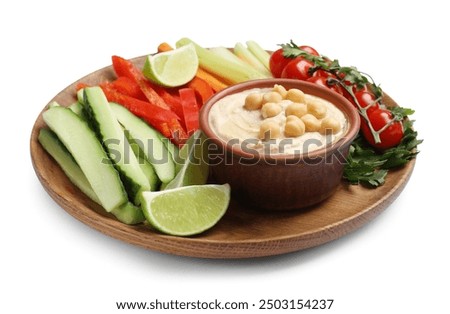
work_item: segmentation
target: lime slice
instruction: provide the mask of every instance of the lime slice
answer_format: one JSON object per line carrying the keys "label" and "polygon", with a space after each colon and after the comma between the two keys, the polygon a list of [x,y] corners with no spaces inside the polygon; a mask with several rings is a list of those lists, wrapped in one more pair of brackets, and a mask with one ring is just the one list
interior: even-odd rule
{"label": "lime slice", "polygon": [[167,234],[181,236],[187,236],[200,233],[214,226],[226,212],[230,198],[230,186],[226,184],[224,185],[196,185],[156,192],[144,191],[141,195],[141,206],[147,220],[153,227],[162,232]]}
{"label": "lime slice", "polygon": [[169,87],[175,87],[183,85],[189,82],[196,74],[198,69],[199,63],[195,48],[193,44],[190,44],[177,49],[148,56],[144,65],[143,74],[149,79],[161,85]]}

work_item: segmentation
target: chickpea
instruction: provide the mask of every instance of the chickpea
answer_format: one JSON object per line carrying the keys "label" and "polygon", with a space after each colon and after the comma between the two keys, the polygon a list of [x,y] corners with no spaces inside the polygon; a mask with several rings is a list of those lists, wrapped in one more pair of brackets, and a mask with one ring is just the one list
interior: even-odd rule
{"label": "chickpea", "polygon": [[303,135],[305,132],[305,125],[303,121],[299,118],[295,116],[291,115],[293,116],[288,116],[287,121],[286,119],[285,129],[284,131],[286,136],[291,137],[295,137]]}
{"label": "chickpea", "polygon": [[286,95],[286,99],[293,101],[291,102],[300,103],[304,103],[305,101],[305,95],[301,90],[293,88],[288,90]]}
{"label": "chickpea", "polygon": [[327,112],[327,109],[325,105],[319,102],[314,101],[307,104],[308,112],[309,113],[315,116],[316,118],[321,119],[325,117]]}
{"label": "chickpea", "polygon": [[293,115],[288,115],[286,118],[286,123],[292,121],[297,121],[299,118],[297,116]]}
{"label": "chickpea", "polygon": [[321,121],[320,132],[323,134],[328,134],[330,131],[333,135],[341,130],[341,126],[338,120],[334,118],[328,117],[326,118],[325,118]]}
{"label": "chickpea", "polygon": [[265,103],[262,107],[261,111],[263,118],[267,118],[276,116],[281,113],[282,109],[282,107],[279,103],[275,103],[269,102],[270,103]]}
{"label": "chickpea", "polygon": [[268,120],[261,122],[260,129],[259,138],[263,140],[263,141],[267,141],[271,139],[275,139],[280,137],[281,133],[280,127],[276,122],[272,121],[266,121]]}
{"label": "chickpea", "polygon": [[283,100],[282,96],[277,92],[268,92],[263,95],[263,103],[270,103],[268,102],[276,103],[281,102],[279,101]]}
{"label": "chickpea", "polygon": [[287,95],[287,91],[284,87],[284,86],[276,84],[275,83],[273,90],[275,92],[279,93],[282,97],[282,99],[285,99]]}
{"label": "chickpea", "polygon": [[293,115],[299,117],[297,118],[301,118],[303,115],[307,114],[307,107],[305,104],[301,103],[292,103],[287,106],[285,112],[286,112],[286,116]]}
{"label": "chickpea", "polygon": [[247,95],[245,99],[245,101],[244,108],[248,110],[257,110],[261,108],[263,103],[263,98],[262,94],[258,93],[252,93],[248,95]]}
{"label": "chickpea", "polygon": [[303,116],[302,115],[301,120],[304,122],[306,131],[308,132],[312,132],[319,131],[321,125],[320,121],[313,115],[311,114],[307,114]]}

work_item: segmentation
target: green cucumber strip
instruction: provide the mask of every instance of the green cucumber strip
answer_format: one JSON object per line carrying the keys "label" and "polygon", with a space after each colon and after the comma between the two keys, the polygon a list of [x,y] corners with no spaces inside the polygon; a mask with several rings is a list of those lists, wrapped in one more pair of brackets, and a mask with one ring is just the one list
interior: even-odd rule
{"label": "green cucumber strip", "polygon": [[161,139],[161,134],[152,128],[142,120],[134,115],[124,107],[115,103],[111,103],[110,106],[118,120],[129,133],[130,137],[137,143],[144,153],[148,160],[152,165],[161,182],[169,182],[175,177],[175,165],[171,155]]}
{"label": "green cucumber strip", "polygon": [[63,144],[58,138],[54,132],[48,129],[41,129],[38,136],[38,139],[40,143],[50,156],[56,161],[72,183],[76,186],[93,201],[101,205],[100,201],[80,168]]}
{"label": "green cucumber strip", "polygon": [[146,176],[149,181],[151,191],[157,191],[161,183],[153,167],[149,161],[146,158],[144,153],[136,142],[130,137],[129,132],[125,129],[125,133],[132,149],[139,162],[141,169]]}
{"label": "green cucumber strip", "polygon": [[205,144],[206,138],[200,130],[193,133],[181,149],[179,153],[179,157],[182,162],[180,165],[180,169],[174,179],[167,184],[164,184],[161,188],[161,190],[173,189],[176,188],[191,185],[202,185],[207,182],[209,171],[207,146]]}
{"label": "green cucumber strip", "polygon": [[136,204],[138,204],[138,194],[142,191],[150,191],[150,185],[148,180],[142,171],[138,161],[132,150],[123,130],[109,104],[101,88],[97,87],[88,87],[84,89],[84,107],[88,120],[93,128],[119,173],[121,179],[124,185],[130,199]]}
{"label": "green cucumber strip", "polygon": [[77,92],[77,99],[80,104],[84,104],[84,88],[80,89]]}
{"label": "green cucumber strip", "polygon": [[47,108],[57,107],[61,105],[56,101],[52,101],[50,104],[49,103]]}
{"label": "green cucumber strip", "polygon": [[111,213],[120,221],[126,224],[137,224],[143,222],[145,219],[143,212],[140,207],[135,206],[132,202],[127,202],[119,207],[112,210]]}
{"label": "green cucumber strip", "polygon": [[[168,151],[169,151],[170,155],[176,166],[179,161],[179,148],[168,138],[159,133],[158,134],[160,135],[160,139],[163,143]],[[177,168],[175,168],[175,175],[177,172]]]}
{"label": "green cucumber strip", "polygon": [[[101,203],[81,169],[75,161],[70,153],[58,138],[54,132],[48,129],[41,129],[39,133],[38,140],[44,148],[56,161],[72,183],[76,186],[93,201],[101,206]],[[129,202],[124,203],[110,212],[120,221],[127,224],[136,224],[145,220],[142,210]]]}
{"label": "green cucumber strip", "polygon": [[57,135],[59,139],[70,153],[86,177],[86,178],[99,200],[103,208],[109,212],[123,204],[129,201],[118,173],[111,163],[101,144],[98,140],[95,134],[86,123],[68,108],[56,106],[49,109],[43,113],[43,119],[52,131]]}
{"label": "green cucumber strip", "polygon": [[84,116],[84,110],[83,106],[80,102],[76,101],[68,107],[71,110],[76,114],[81,117],[83,118]]}

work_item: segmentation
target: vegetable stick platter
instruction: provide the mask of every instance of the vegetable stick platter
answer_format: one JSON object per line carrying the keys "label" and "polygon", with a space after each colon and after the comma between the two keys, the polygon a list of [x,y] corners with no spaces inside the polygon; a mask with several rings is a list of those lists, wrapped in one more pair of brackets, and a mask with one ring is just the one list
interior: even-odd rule
{"label": "vegetable stick platter", "polygon": [[[181,237],[164,235],[145,224],[127,225],[120,222],[87,197],[70,182],[58,165],[44,150],[38,141],[39,130],[45,126],[41,112],[36,121],[32,131],[30,142],[30,150],[34,169],[41,183],[50,196],[67,212],[81,222],[111,237],[143,248],[170,254],[203,258],[218,258],[223,259],[250,258],[283,254],[313,247],[338,239],[362,227],[380,214],[398,197],[408,181],[413,171],[415,163],[414,159],[401,168],[391,171],[384,184],[376,189],[371,189],[358,185],[351,185],[343,180],[335,194],[320,204],[306,209],[282,212],[262,211],[242,204],[233,198],[226,214],[213,228],[199,235],[188,237]],[[78,80],[57,94],[50,102],[56,101],[61,104],[70,104],[76,100],[75,86],[80,82],[94,85],[101,82],[114,80],[115,76],[112,66],[108,66],[92,73]],[[140,67],[144,65],[145,57],[138,57],[131,60]],[[396,105],[394,100],[385,94],[385,103],[392,106]]]}

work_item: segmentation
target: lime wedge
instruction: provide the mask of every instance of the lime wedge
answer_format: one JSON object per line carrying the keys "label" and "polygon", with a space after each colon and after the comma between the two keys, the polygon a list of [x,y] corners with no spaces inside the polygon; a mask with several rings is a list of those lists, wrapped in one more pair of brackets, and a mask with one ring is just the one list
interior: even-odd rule
{"label": "lime wedge", "polygon": [[158,84],[169,87],[175,87],[183,85],[189,82],[196,74],[199,66],[199,62],[194,45],[190,44],[171,51],[163,52],[148,56],[143,68],[143,74],[149,79]]}
{"label": "lime wedge", "polygon": [[181,236],[187,236],[200,233],[214,226],[221,218],[227,210],[230,198],[230,186],[226,184],[224,185],[196,185],[156,192],[144,191],[141,195],[141,207],[148,222],[156,229],[167,234]]}

